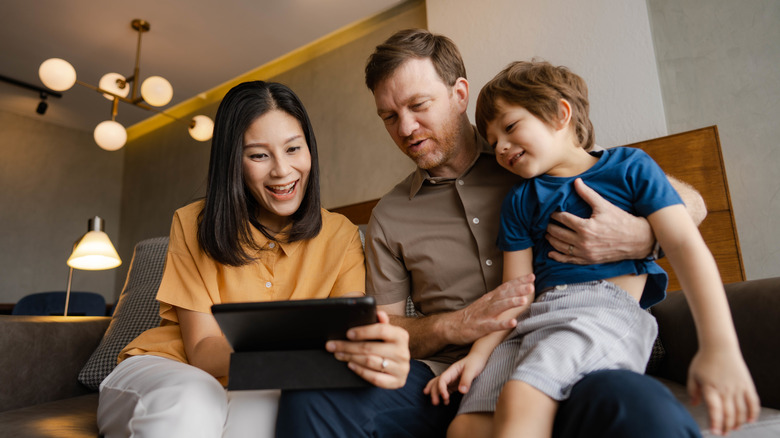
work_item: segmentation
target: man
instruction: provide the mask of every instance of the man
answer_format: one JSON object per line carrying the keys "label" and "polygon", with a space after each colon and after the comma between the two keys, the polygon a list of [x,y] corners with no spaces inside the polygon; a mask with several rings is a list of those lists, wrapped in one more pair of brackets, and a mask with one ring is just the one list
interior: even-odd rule
{"label": "man", "polygon": [[[401,30],[377,47],[366,65],[366,84],[373,92],[378,114],[397,146],[417,164],[418,169],[383,197],[373,212],[366,237],[367,292],[376,297],[379,307],[391,315],[391,322],[409,331],[411,364],[407,384],[400,390],[316,391],[282,394],[276,436],[409,437],[442,437],[457,408],[457,396],[451,406],[434,406],[421,392],[427,381],[466,353],[471,342],[493,331],[512,327],[515,321],[498,318],[503,311],[522,304],[533,286],[527,277],[501,285],[502,257],[495,244],[501,200],[518,177],[500,169],[484,139],[480,138],[466,116],[470,88],[458,49],[449,39],[421,30]],[[646,437],[698,436],[698,428],[682,406],[657,382],[651,378],[624,371],[603,371],[587,376],[573,388],[570,399],[561,404],[555,423],[555,436],[617,436]],[[592,217],[585,220],[562,212],[553,218],[565,227],[551,225],[548,238],[557,251],[550,256],[558,261],[583,264],[644,257],[652,252],[654,240],[647,222],[619,210],[585,187],[577,192],[594,207]],[[337,357],[365,367],[381,363],[380,369],[396,366],[369,343],[336,344]],[[698,194],[676,185],[688,205],[696,204]],[[418,317],[406,317],[406,300],[411,295]]]}

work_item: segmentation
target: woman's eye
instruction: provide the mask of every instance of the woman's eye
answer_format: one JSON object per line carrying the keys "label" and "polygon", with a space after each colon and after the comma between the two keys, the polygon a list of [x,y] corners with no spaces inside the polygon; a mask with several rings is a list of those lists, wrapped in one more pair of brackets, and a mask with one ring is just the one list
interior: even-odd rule
{"label": "woman's eye", "polygon": [[254,160],[260,160],[264,159],[268,157],[268,155],[264,153],[257,153],[249,155],[251,156],[249,157]]}
{"label": "woman's eye", "polygon": [[290,146],[292,147],[288,147],[287,150],[288,153],[294,153],[300,151],[301,147],[299,146]]}

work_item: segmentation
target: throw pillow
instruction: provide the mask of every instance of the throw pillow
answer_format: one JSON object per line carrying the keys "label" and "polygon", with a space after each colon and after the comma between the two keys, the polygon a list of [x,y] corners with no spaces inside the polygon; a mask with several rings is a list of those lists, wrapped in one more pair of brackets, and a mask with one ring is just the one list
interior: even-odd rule
{"label": "throw pillow", "polygon": [[144,331],[160,325],[159,308],[156,296],[162,277],[168,245],[168,237],[159,237],[141,241],[136,245],[125,285],[115,308],[111,322],[99,345],[80,372],[78,378],[79,382],[91,389],[97,390],[101,382],[116,367],[118,354],[127,344]]}

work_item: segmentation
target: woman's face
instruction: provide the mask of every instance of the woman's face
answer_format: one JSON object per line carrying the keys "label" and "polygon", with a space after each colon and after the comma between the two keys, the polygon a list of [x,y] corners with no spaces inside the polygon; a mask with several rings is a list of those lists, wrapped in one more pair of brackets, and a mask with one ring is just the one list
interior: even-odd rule
{"label": "woman's face", "polygon": [[311,156],[302,128],[298,120],[284,111],[272,110],[254,120],[245,132],[243,138],[243,151],[242,164],[245,184],[261,207],[259,222],[271,231],[278,232],[290,222],[290,216],[297,211],[304,197],[311,168]]}

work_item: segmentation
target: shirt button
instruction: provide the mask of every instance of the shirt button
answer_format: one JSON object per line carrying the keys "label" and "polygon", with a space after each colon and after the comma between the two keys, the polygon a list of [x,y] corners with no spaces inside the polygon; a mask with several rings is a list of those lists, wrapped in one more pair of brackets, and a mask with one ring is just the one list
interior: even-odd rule
{"label": "shirt button", "polygon": [[567,289],[568,285],[564,284],[559,285],[555,286],[556,289],[560,291],[565,290]]}
{"label": "shirt button", "polygon": [[458,180],[458,184],[462,186],[463,185],[466,183],[462,180]]}
{"label": "shirt button", "polygon": [[491,259],[487,259],[486,262],[485,262],[487,266],[492,266],[493,263]]}
{"label": "shirt button", "polygon": [[270,242],[268,246],[269,246],[269,248],[273,249],[275,247],[275,243],[274,242]]}
{"label": "shirt button", "polygon": [[472,219],[472,222],[475,224],[479,224],[480,221],[479,218],[476,217]]}
{"label": "shirt button", "polygon": [[272,284],[269,280],[269,282],[266,282],[265,285],[268,289],[269,288],[273,285]]}

